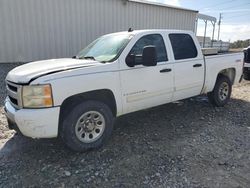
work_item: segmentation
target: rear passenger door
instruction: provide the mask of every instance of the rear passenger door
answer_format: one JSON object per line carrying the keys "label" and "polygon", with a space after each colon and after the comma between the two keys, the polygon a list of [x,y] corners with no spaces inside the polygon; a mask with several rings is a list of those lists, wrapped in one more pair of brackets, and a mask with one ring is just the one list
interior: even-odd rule
{"label": "rear passenger door", "polygon": [[170,44],[171,42],[173,52],[174,62],[174,73],[175,77],[174,84],[175,86],[173,99],[178,100],[198,95],[200,94],[203,87],[204,79],[204,63],[203,56],[198,53],[196,46],[193,39],[190,34],[177,33],[169,34]]}

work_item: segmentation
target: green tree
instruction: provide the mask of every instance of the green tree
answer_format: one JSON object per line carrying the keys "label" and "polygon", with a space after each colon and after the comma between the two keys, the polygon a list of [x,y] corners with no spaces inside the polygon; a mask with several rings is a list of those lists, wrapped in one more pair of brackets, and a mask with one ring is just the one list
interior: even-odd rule
{"label": "green tree", "polygon": [[230,48],[245,48],[249,46],[250,46],[250,39],[246,39],[248,40],[238,40],[232,43],[230,43]]}

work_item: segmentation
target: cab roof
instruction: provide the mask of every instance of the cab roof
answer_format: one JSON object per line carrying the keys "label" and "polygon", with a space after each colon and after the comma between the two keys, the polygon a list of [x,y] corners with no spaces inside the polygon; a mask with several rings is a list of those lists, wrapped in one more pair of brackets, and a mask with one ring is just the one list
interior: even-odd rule
{"label": "cab roof", "polygon": [[117,32],[108,34],[106,35],[115,34],[130,34],[134,35],[146,33],[151,32],[160,32],[175,33],[186,33],[190,34],[194,32],[193,31],[187,30],[182,30],[166,29],[145,29],[141,30],[137,30],[127,31]]}

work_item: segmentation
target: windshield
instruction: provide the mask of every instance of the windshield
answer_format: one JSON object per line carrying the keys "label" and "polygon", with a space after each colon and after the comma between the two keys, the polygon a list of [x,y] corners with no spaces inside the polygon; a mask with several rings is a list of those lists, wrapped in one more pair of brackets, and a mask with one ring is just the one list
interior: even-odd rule
{"label": "windshield", "polygon": [[126,46],[132,37],[132,35],[130,34],[115,34],[111,35],[106,35],[99,38],[90,44],[77,55],[76,57],[80,59],[91,59],[96,60],[102,62],[110,62],[118,58],[118,57],[123,50]]}

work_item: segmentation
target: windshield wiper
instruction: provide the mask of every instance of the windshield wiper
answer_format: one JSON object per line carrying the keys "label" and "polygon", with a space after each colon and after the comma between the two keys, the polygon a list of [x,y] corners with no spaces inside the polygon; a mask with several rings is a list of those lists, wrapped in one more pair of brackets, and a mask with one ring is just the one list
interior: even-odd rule
{"label": "windshield wiper", "polygon": [[[85,56],[78,59],[89,59],[97,61],[99,60],[97,60],[92,56]],[[101,63],[106,63],[106,61],[98,61]]]}
{"label": "windshield wiper", "polygon": [[80,59],[88,59],[97,60],[92,56],[85,56]]}

